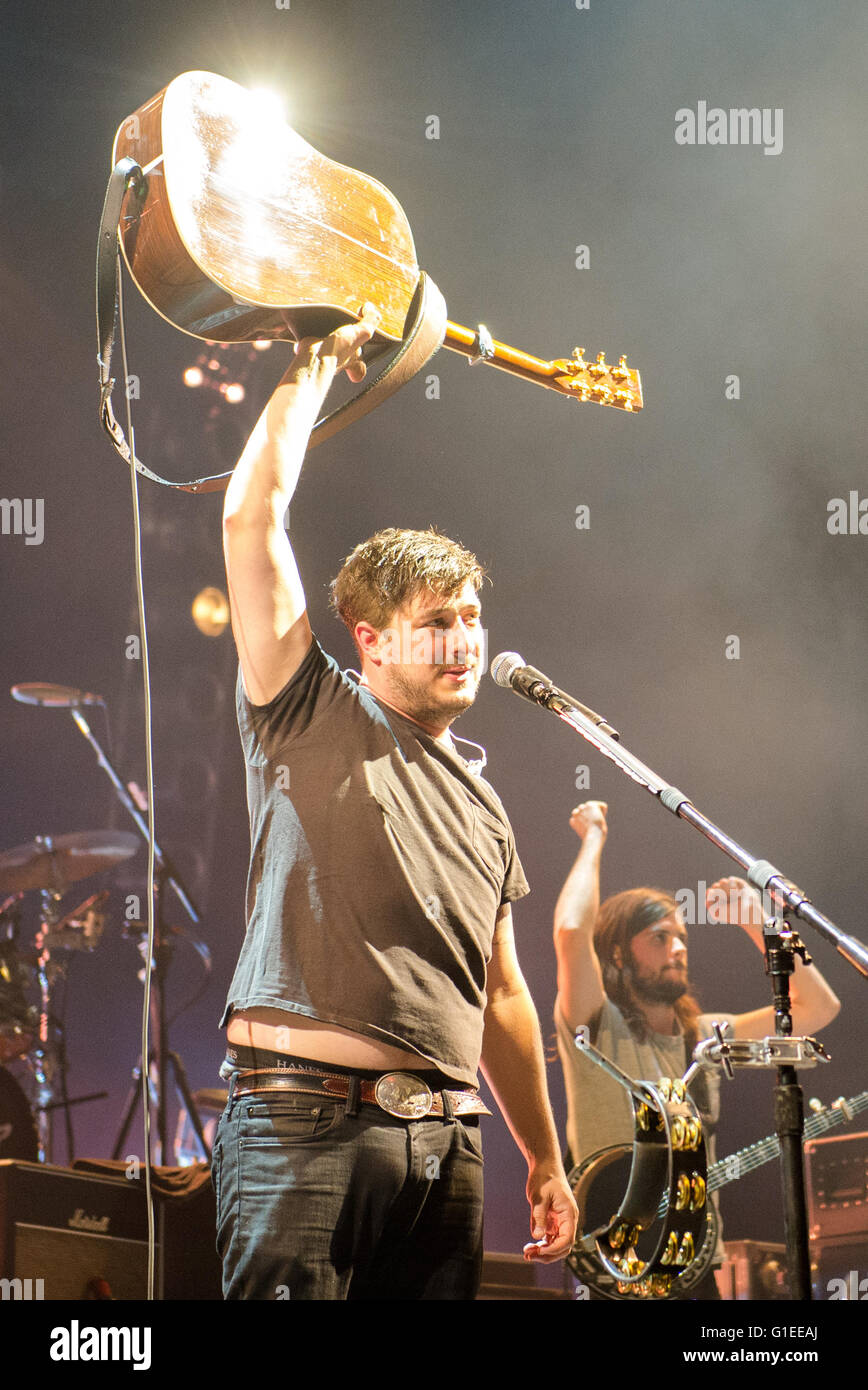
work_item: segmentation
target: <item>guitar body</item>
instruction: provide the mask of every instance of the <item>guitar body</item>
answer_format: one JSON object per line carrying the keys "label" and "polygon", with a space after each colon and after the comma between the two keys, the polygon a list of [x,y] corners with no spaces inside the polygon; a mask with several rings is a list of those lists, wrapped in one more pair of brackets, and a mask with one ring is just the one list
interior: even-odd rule
{"label": "guitar body", "polygon": [[122,123],[114,140],[113,162],[131,156],[147,176],[144,198],[131,189],[125,197],[118,234],[131,277],[156,311],[184,332],[212,341],[237,342],[263,338],[321,337],[358,316],[365,300],[375,302],[382,315],[376,340],[400,341],[420,275],[411,230],[398,201],[375,179],[323,157],[275,113],[270,103],[223,77],[194,71],[178,77]]}

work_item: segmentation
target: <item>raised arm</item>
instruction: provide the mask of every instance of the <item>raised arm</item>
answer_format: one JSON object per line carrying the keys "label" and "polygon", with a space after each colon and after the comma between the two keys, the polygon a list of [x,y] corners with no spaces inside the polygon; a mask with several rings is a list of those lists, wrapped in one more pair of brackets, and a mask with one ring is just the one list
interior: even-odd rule
{"label": "raised arm", "polygon": [[374,331],[379,316],[373,306],[367,305],[361,322],[343,327],[324,340],[303,339],[296,345],[295,358],[257,421],[227,487],[223,518],[223,540],[233,629],[247,695],[255,705],[267,704],[283,687],[302,663],[312,639],[302,584],[283,521],[286,509],[295,491],[311,431],[335,374],[344,369],[352,381],[360,381],[366,372],[359,351]]}
{"label": "raised arm", "polygon": [[589,1023],[601,1008],[605,998],[601,968],[593,944],[593,931],[600,904],[599,879],[601,854],[607,835],[606,803],[591,801],[582,804],[572,812],[570,825],[582,841],[581,849],[559,895],[554,915],[554,942],[558,966],[558,1007],[566,1023],[572,1028]]}
{"label": "raised arm", "polygon": [[[707,918],[710,922],[740,926],[760,951],[764,952],[763,929],[764,914],[762,900],[758,892],[744,880],[732,876],[717,881],[707,890],[706,899]],[[815,966],[806,966],[797,958],[794,972],[790,979],[790,992],[795,1035],[812,1035],[830,1023],[840,1010],[840,1001]],[[733,1034],[738,1038],[755,1038],[772,1035],[775,1031],[774,1007],[770,1006],[736,1015]]]}

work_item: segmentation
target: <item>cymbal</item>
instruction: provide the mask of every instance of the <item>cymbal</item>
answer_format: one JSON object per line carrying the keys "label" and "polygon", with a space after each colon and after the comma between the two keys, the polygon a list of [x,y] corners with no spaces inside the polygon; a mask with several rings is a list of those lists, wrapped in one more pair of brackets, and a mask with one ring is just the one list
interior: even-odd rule
{"label": "cymbal", "polygon": [[112,868],[132,856],[140,845],[139,837],[131,832],[104,830],[71,833],[59,836],[39,836],[28,843],[0,853],[0,892],[24,892],[36,889],[45,889],[60,893],[77,881]]}

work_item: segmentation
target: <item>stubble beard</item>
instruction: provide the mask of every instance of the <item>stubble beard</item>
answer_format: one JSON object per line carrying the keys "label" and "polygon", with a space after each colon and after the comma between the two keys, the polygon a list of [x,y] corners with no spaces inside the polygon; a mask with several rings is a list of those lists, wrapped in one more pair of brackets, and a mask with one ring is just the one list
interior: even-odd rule
{"label": "stubble beard", "polygon": [[672,1005],[689,992],[690,987],[686,972],[672,974],[662,971],[650,977],[638,975],[634,967],[628,967],[626,972],[628,983],[632,992],[637,999],[643,1002]]}
{"label": "stubble beard", "polygon": [[393,669],[390,674],[391,689],[403,712],[411,718],[424,725],[436,725],[445,719],[450,723],[473,705],[479,685],[475,683],[466,691],[457,691],[452,695],[445,694],[437,703],[431,698],[430,690],[422,687],[406,677],[400,670]]}

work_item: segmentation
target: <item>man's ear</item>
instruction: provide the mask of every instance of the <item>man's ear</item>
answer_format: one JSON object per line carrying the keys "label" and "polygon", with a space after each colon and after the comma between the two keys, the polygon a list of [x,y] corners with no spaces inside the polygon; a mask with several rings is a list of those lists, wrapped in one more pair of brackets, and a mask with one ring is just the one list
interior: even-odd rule
{"label": "man's ear", "polygon": [[361,620],[355,625],[353,636],[362,659],[367,659],[373,664],[379,666],[383,661],[379,651],[380,645],[380,633],[371,624]]}
{"label": "man's ear", "polygon": [[620,946],[615,946],[613,949],[612,957],[615,967],[619,970],[623,969],[623,955]]}

